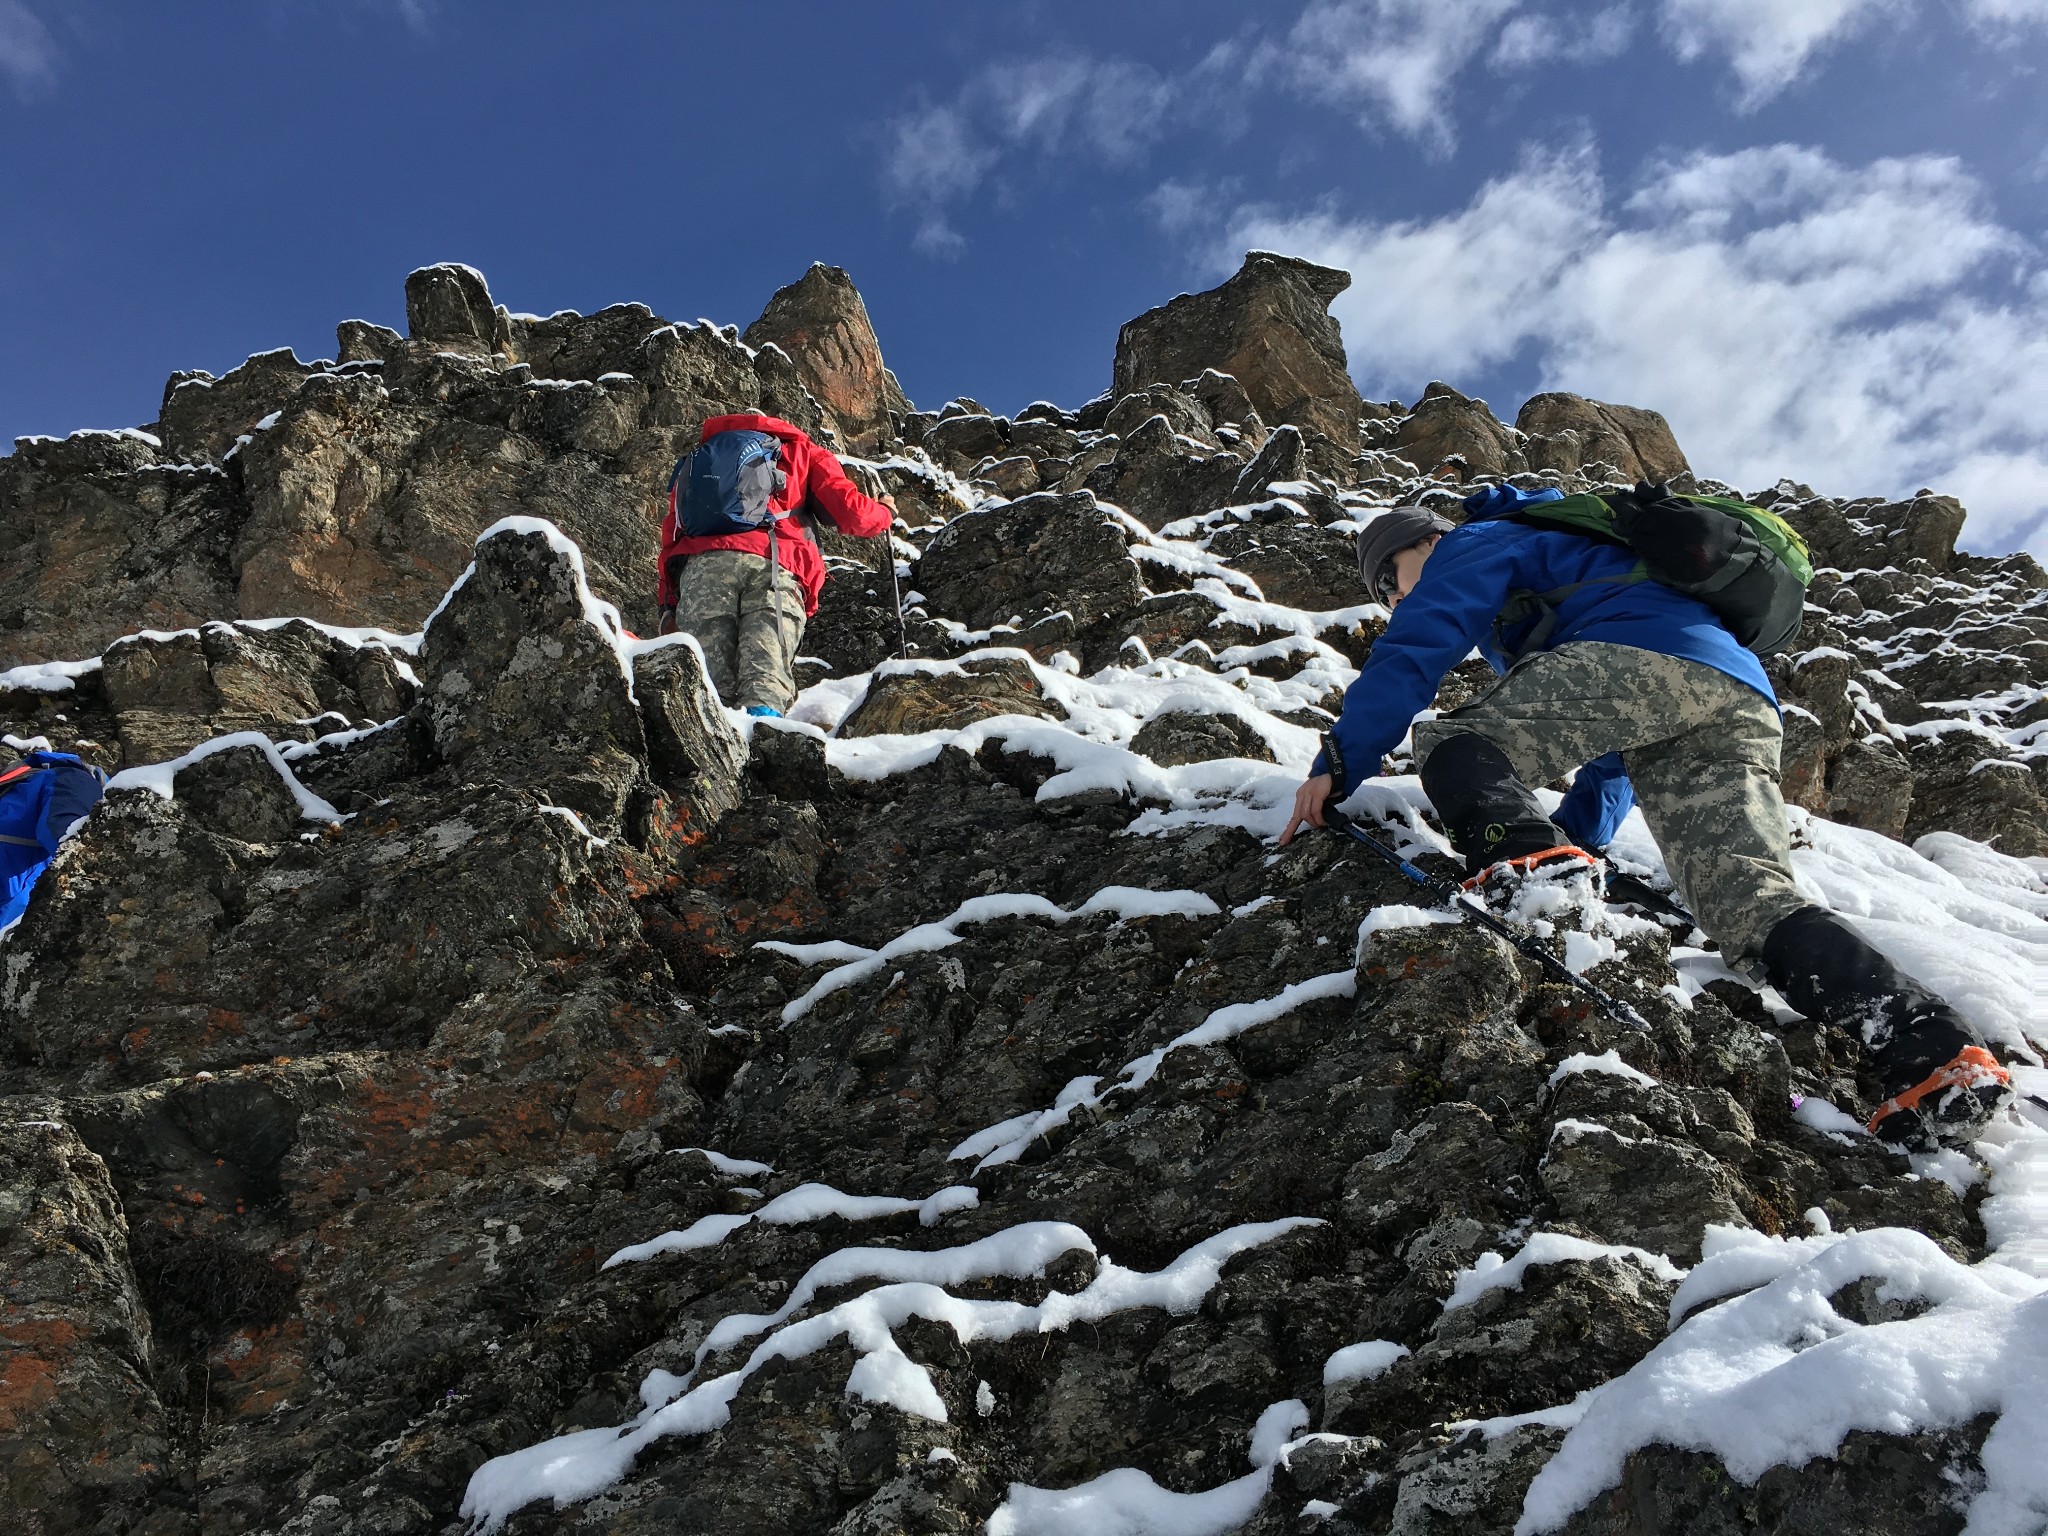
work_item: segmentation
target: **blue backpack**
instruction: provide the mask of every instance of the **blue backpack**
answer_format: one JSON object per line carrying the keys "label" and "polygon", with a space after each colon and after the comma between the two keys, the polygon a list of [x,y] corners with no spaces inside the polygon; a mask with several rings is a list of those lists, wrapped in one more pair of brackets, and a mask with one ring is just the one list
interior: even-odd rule
{"label": "blue backpack", "polygon": [[0,774],[0,879],[4,879],[4,904],[0,904],[0,931],[12,925],[24,912],[35,882],[54,857],[61,838],[103,798],[106,776],[73,754],[31,750],[21,764]]}
{"label": "blue backpack", "polygon": [[779,441],[770,434],[749,430],[731,430],[715,434],[676,464],[669,482],[669,506],[680,532],[693,537],[734,535],[772,528],[789,512],[770,510],[770,500],[786,488],[787,476],[778,466]]}

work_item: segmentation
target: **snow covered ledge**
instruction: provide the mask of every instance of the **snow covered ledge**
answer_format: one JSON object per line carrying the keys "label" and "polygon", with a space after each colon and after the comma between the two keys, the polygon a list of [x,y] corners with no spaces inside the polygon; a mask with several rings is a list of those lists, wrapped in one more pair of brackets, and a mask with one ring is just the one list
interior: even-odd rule
{"label": "snow covered ledge", "polygon": [[306,789],[293,773],[275,743],[260,732],[249,731],[229,734],[207,741],[178,758],[123,770],[108,780],[107,791],[142,790],[156,794],[167,800],[174,800],[177,774],[208,758],[237,748],[254,748],[260,751],[297,803],[302,819],[338,824],[345,818],[330,802]]}

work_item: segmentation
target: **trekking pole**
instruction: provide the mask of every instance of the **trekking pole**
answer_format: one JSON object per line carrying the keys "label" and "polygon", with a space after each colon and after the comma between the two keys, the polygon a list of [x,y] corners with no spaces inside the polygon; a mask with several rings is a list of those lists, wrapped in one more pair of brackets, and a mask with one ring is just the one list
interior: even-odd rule
{"label": "trekking pole", "polygon": [[898,654],[901,659],[909,660],[907,631],[894,548],[894,514],[892,509],[892,522],[886,537],[885,555],[891,580],[892,597],[899,640]]}
{"label": "trekking pole", "polygon": [[1398,870],[1406,878],[1507,941],[1519,953],[1537,963],[1545,972],[1588,996],[1608,1017],[1637,1029],[1649,1031],[1650,1025],[1636,1009],[1574,972],[1529,937],[1519,935],[1453,882],[1426,873],[1391,847],[1365,831],[1343,813],[1325,809],[1325,823],[1351,837]]}

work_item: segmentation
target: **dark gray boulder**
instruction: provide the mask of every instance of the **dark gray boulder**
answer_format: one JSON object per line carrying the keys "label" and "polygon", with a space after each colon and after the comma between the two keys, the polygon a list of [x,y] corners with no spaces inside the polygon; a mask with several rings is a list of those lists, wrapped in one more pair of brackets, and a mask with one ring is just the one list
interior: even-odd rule
{"label": "dark gray boulder", "polygon": [[1001,458],[1009,454],[1009,440],[1002,423],[987,414],[961,414],[940,419],[924,434],[923,445],[935,462],[956,473],[964,473],[985,458]]}
{"label": "dark gray boulder", "polygon": [[1225,758],[1243,758],[1264,762],[1276,762],[1272,747],[1256,729],[1238,716],[1169,709],[1151,717],[1132,738],[1129,749],[1166,767]]}
{"label": "dark gray boulder", "polygon": [[343,364],[365,362],[380,363],[402,352],[405,338],[391,328],[361,319],[341,321],[337,327],[337,361]]}
{"label": "dark gray boulder", "polygon": [[1665,1446],[1652,1446],[1629,1456],[1621,1485],[1577,1514],[1562,1528],[1567,1536],[1645,1536],[1679,1530],[1704,1536],[1736,1536],[1759,1531],[1805,1536],[1852,1530],[1878,1536],[1955,1536],[1966,1524],[1961,1502],[1982,1483],[1976,1457],[1991,1424],[1981,1420],[1952,1430],[1901,1437],[1851,1431],[1835,1455],[1767,1471],[1751,1485],[1738,1482],[1709,1454]]}
{"label": "dark gray boulder", "polygon": [[1067,613],[1079,627],[1135,607],[1141,595],[1138,566],[1128,553],[1128,535],[1114,517],[1099,507],[1093,495],[1040,493],[956,517],[933,536],[916,565],[913,580],[935,610],[956,616],[973,630]]}
{"label": "dark gray boulder", "polygon": [[1113,458],[1087,472],[1085,487],[1104,501],[1124,509],[1152,529],[1226,505],[1233,498],[1244,464],[1235,453],[1217,452],[1201,455],[1189,451],[1190,440],[1178,434],[1164,414],[1147,415],[1119,444]]}
{"label": "dark gray boulder", "polygon": [[1361,1433],[1373,1422],[1424,1424],[1491,1418],[1544,1407],[1628,1370],[1664,1339],[1673,1281],[1658,1278],[1633,1259],[1603,1257],[1528,1266],[1518,1286],[1487,1289],[1470,1303],[1446,1310],[1420,1346],[1368,1381],[1335,1384],[1326,1397],[1325,1424],[1342,1432]]}
{"label": "dark gray boulder", "polygon": [[1556,1127],[1541,1170],[1542,1186],[1561,1216],[1608,1242],[1647,1249],[1687,1266],[1698,1261],[1702,1233],[1708,1224],[1748,1226],[1738,1181],[1710,1154],[1685,1141],[1630,1133],[1642,1127],[1617,1128],[1592,1122],[1565,1122]]}
{"label": "dark gray boulder", "polygon": [[215,736],[253,729],[278,740],[306,740],[327,732],[369,726],[405,714],[417,695],[407,652],[369,637],[348,640],[302,620],[278,625],[208,624],[195,631],[144,634],[123,639],[106,651],[98,683],[114,716],[123,767],[172,758]]}
{"label": "dark gray boulder", "polygon": [[1192,440],[1209,449],[1217,446],[1213,431],[1214,423],[1209,411],[1201,401],[1171,386],[1154,384],[1125,396],[1117,401],[1104,421],[1103,430],[1126,439],[1153,416],[1163,417],[1173,435]]}
{"label": "dark gray boulder", "polygon": [[643,728],[650,776],[666,793],[681,802],[693,830],[705,829],[740,802],[747,747],[725,716],[695,646],[684,639],[638,652],[633,658],[633,682]]}
{"label": "dark gray boulder", "polygon": [[1232,375],[1210,368],[1194,379],[1181,382],[1180,392],[1198,401],[1206,410],[1216,430],[1222,433],[1235,432],[1237,440],[1229,445],[1254,454],[1262,447],[1267,435],[1267,426],[1243,385]]}
{"label": "dark gray boulder", "polygon": [[841,737],[908,734],[937,729],[957,729],[983,719],[1009,714],[1062,720],[1067,712],[1049,697],[1022,656],[998,654],[971,655],[958,663],[927,669],[885,671],[873,678],[865,694],[837,727]]}
{"label": "dark gray boulder", "polygon": [[1306,449],[1299,428],[1283,424],[1272,431],[1251,461],[1246,464],[1233,488],[1232,497],[1236,502],[1252,502],[1267,494],[1270,486],[1277,482],[1293,482],[1302,479],[1307,467]]}
{"label": "dark gray boulder", "polygon": [[1259,508],[1247,522],[1227,524],[1209,539],[1209,549],[1255,580],[1267,600],[1315,613],[1356,606],[1367,600],[1357,568],[1354,537],[1325,528],[1282,503]]}
{"label": "dark gray boulder", "polygon": [[427,627],[420,657],[423,715],[440,758],[473,782],[492,780],[528,788],[588,818],[598,831],[614,830],[648,751],[616,616],[598,607],[589,592],[576,551],[554,528],[542,526],[501,530],[477,543],[472,571],[455,587]]}
{"label": "dark gray boulder", "polygon": [[173,780],[174,795],[184,803],[192,820],[208,831],[230,839],[253,844],[274,844],[299,833],[304,819],[300,799],[260,745],[248,744],[211,752],[179,770]]}

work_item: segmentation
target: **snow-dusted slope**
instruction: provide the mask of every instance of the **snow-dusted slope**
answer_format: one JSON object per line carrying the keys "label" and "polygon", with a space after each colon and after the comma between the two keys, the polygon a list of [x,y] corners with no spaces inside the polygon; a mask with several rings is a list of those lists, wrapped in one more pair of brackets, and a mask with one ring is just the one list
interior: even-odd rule
{"label": "snow-dusted slope", "polygon": [[[0,1430],[22,1444],[0,1487],[53,1531],[406,1531],[1579,1532],[1704,1528],[2031,1531],[2048,1519],[2040,1457],[2048,1324],[2048,1112],[2016,1109],[1969,1152],[1902,1160],[1860,1133],[1872,1093],[1859,1045],[1730,974],[1697,933],[1604,905],[1519,912],[1522,926],[1646,1017],[1646,1031],[1605,1016],[1333,834],[1272,846],[1294,788],[1384,615],[1355,598],[1348,539],[1382,506],[1443,489],[1396,451],[1404,417],[1369,418],[1358,455],[1219,417],[1213,384],[1137,411],[911,419],[871,462],[908,511],[894,544],[915,656],[897,659],[887,573],[842,543],[791,721],[751,722],[709,697],[690,644],[634,642],[570,539],[526,518],[490,527],[422,635],[260,620],[151,633],[0,677],[10,736],[76,747],[125,772],[0,948],[5,1205]],[[1980,1024],[2029,1094],[2048,1100],[2048,834],[2035,777],[2048,656],[2038,572],[1943,547],[1939,506],[1838,503],[1785,486],[1764,494],[1810,531],[1825,566],[1800,650],[1772,664],[1791,704],[1787,775],[1801,882]],[[1426,864],[1446,851],[1420,786],[1399,757],[1351,805]],[[1669,887],[1634,817],[1611,852],[1617,866]],[[1484,683],[1471,665],[1447,682],[1446,707]]]}

